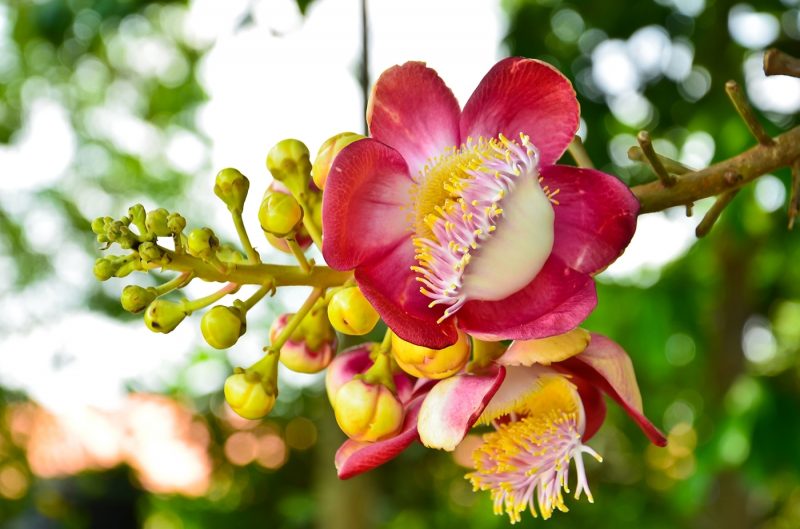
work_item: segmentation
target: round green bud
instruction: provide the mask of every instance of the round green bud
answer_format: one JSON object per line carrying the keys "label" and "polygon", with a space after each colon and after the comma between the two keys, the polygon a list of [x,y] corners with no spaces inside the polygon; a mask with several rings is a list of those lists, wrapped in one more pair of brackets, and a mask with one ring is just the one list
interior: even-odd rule
{"label": "round green bud", "polygon": [[96,278],[100,281],[105,281],[109,279],[115,275],[116,271],[116,267],[112,261],[106,258],[98,258],[95,262],[93,269],[93,272]]}
{"label": "round green bud", "polygon": [[199,228],[191,231],[188,236],[188,250],[190,254],[196,257],[205,258],[211,256],[214,251],[219,247],[219,241],[212,230],[209,228]]}
{"label": "round green bud", "polygon": [[165,334],[170,332],[176,328],[184,319],[187,315],[183,308],[182,304],[160,299],[155,299],[147,308],[144,315],[144,322],[151,331]]}
{"label": "round green bud", "polygon": [[159,262],[163,256],[162,250],[154,242],[144,242],[139,245],[137,250],[141,260],[144,264],[155,262]]}
{"label": "round green bud", "polygon": [[266,162],[267,167],[275,180],[283,182],[290,188],[297,186],[297,190],[304,190],[307,186],[310,179],[311,168],[310,155],[308,148],[301,141],[294,139],[287,139],[279,142],[269,151]]}
{"label": "round green bud", "polygon": [[157,298],[157,292],[153,287],[146,288],[136,285],[128,285],[123,290],[121,296],[121,306],[127,311],[133,313],[139,313],[149,306]]}
{"label": "round green bud", "polygon": [[177,213],[173,213],[168,215],[167,220],[167,224],[170,234],[178,234],[182,232],[186,226],[186,222],[185,218],[181,215]]}
{"label": "round green bud", "polygon": [[148,212],[145,219],[145,225],[148,231],[158,237],[164,237],[169,236],[173,233],[168,224],[169,212],[163,208],[158,208],[158,209]]}
{"label": "round green bud", "polygon": [[94,233],[98,235],[104,235],[106,230],[106,217],[98,217],[93,220],[91,224],[91,228]]}
{"label": "round green bud", "polygon": [[234,411],[242,417],[251,420],[258,419],[268,414],[272,410],[277,396],[268,392],[260,380],[252,380],[244,373],[235,373],[226,379],[224,386],[225,399]]}
{"label": "round green bud", "polygon": [[225,168],[217,174],[214,187],[214,193],[227,205],[228,209],[232,212],[241,214],[250,184],[248,179],[239,170],[232,168]]}
{"label": "round green bud", "polygon": [[263,231],[270,234],[280,237],[284,237],[297,229],[303,218],[303,210],[297,201],[293,196],[278,192],[268,192],[265,195],[263,200],[259,209],[258,217]]}
{"label": "round green bud", "polygon": [[312,177],[314,182],[319,189],[324,189],[331,166],[335,158],[343,148],[357,140],[365,138],[363,135],[351,132],[344,132],[331,137],[325,141],[320,148],[312,167]]}
{"label": "round green bud", "polygon": [[226,349],[232,347],[245,332],[246,328],[245,317],[241,310],[236,307],[216,306],[204,314],[201,320],[201,331],[204,338],[208,344],[216,349]]}

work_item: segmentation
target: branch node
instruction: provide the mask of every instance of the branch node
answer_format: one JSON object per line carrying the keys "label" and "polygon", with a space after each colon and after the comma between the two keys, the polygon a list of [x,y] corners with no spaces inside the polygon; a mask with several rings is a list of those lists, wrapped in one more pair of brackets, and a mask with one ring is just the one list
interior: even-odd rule
{"label": "branch node", "polygon": [[713,226],[720,216],[722,212],[730,203],[740,190],[737,188],[725,192],[718,196],[715,202],[705,215],[696,228],[695,232],[697,237],[701,238],[708,234]]}
{"label": "branch node", "polygon": [[[686,166],[675,160],[657,153],[657,157],[668,172],[674,175],[683,175],[694,171],[693,169]],[[640,146],[631,146],[627,153],[629,159],[638,162],[646,162],[647,160]]]}
{"label": "branch node", "polygon": [[661,182],[666,187],[673,187],[677,181],[674,175],[670,174],[663,165],[659,157],[654,150],[650,136],[647,131],[641,130],[637,136],[637,140],[640,146],[643,155]]}
{"label": "branch node", "polygon": [[736,81],[730,80],[725,83],[725,90],[733,105],[751,133],[760,144],[765,145],[773,145],[774,141],[767,133],[763,126],[758,120],[745,95]]}
{"label": "branch node", "polygon": [[767,76],[778,75],[785,75],[800,78],[800,60],[785,53],[777,49],[773,48],[764,53],[764,71]]}
{"label": "branch node", "polygon": [[726,170],[723,175],[723,178],[727,184],[733,186],[737,184],[743,180],[743,175],[733,170]]}

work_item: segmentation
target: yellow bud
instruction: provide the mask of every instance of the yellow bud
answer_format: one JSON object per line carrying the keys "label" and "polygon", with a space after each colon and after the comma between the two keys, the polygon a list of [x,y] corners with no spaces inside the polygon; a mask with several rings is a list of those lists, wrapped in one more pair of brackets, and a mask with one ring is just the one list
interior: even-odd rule
{"label": "yellow bud", "polygon": [[105,281],[109,279],[114,276],[116,272],[116,268],[111,260],[106,258],[98,258],[95,262],[93,272],[96,278],[100,281]]}
{"label": "yellow bud", "polygon": [[352,335],[363,335],[369,333],[375,326],[379,319],[379,315],[364,296],[357,286],[342,289],[334,294],[328,306],[328,318],[335,329],[345,334]]}
{"label": "yellow bud", "polygon": [[260,206],[258,215],[262,230],[266,233],[279,237],[283,237],[289,234],[296,229],[303,219],[303,210],[295,198],[290,195],[278,192],[267,192],[264,197]]}
{"label": "yellow bud", "polygon": [[304,190],[307,186],[310,179],[311,163],[308,149],[301,141],[294,139],[287,139],[279,142],[269,151],[266,162],[267,168],[276,180],[282,182],[290,188],[297,191]]}
{"label": "yellow bud", "polygon": [[440,379],[449,377],[460,371],[468,363],[470,356],[470,343],[466,334],[459,331],[458,341],[454,344],[443,349],[438,350],[419,346],[403,340],[396,335],[392,334],[392,352],[397,363],[405,372],[419,378]]}
{"label": "yellow bud", "polygon": [[357,140],[365,138],[364,136],[353,132],[343,132],[330,138],[323,143],[312,166],[311,172],[314,183],[321,189],[324,189],[331,166],[335,158],[343,148]]}
{"label": "yellow bud", "polygon": [[391,390],[381,384],[373,385],[359,379],[354,379],[341,386],[335,396],[334,409],[337,422],[344,433],[354,440],[365,442],[373,442],[391,437],[397,433],[402,427],[404,416],[403,406]]}
{"label": "yellow bud", "polygon": [[272,409],[276,399],[275,395],[268,393],[263,384],[258,380],[248,380],[246,373],[235,373],[227,378],[224,385],[224,392],[226,400],[233,410],[242,417],[248,419],[258,419],[268,414]]}
{"label": "yellow bud", "polygon": [[136,313],[143,311],[157,296],[156,290],[152,287],[146,288],[136,285],[128,285],[123,290],[121,296],[121,304],[125,311]]}
{"label": "yellow bud", "polygon": [[163,208],[158,208],[158,209],[147,212],[145,219],[145,224],[148,230],[153,234],[159,237],[165,237],[171,235],[172,233],[168,225],[169,212]]}
{"label": "yellow bud", "polygon": [[210,228],[200,228],[190,231],[188,238],[188,250],[191,255],[202,258],[210,256],[219,246],[219,242],[214,233]]}
{"label": "yellow bud", "polygon": [[242,311],[236,307],[216,306],[204,314],[201,320],[201,331],[204,338],[209,345],[217,349],[226,349],[232,347],[245,332],[246,326]]}
{"label": "yellow bud", "polygon": [[248,179],[239,171],[233,168],[225,168],[218,173],[215,180],[214,192],[227,206],[230,211],[241,214],[250,184]]}
{"label": "yellow bud", "polygon": [[[318,304],[304,319],[280,349],[280,362],[290,370],[303,373],[316,373],[321,371],[329,365],[336,351],[337,341],[336,335],[326,317],[324,305]],[[269,332],[270,342],[274,343],[277,339],[278,335],[283,331],[293,314],[283,314],[273,321]]]}
{"label": "yellow bud", "polygon": [[151,331],[159,333],[168,333],[175,329],[183,320],[187,315],[181,304],[161,299],[157,299],[148,306],[144,316],[144,320],[147,326]]}

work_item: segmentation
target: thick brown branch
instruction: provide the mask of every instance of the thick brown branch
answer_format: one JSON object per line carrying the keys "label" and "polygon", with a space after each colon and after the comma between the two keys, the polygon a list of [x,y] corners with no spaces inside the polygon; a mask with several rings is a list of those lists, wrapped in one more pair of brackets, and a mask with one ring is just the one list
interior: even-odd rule
{"label": "thick brown branch", "polygon": [[665,187],[660,180],[633,187],[632,191],[641,203],[641,213],[661,211],[671,207],[684,205],[737,188],[763,175],[774,171],[780,168],[789,166],[800,157],[800,125],[776,137],[772,145],[758,145],[739,155],[715,164],[707,168],[684,174],[672,187]]}
{"label": "thick brown branch", "polygon": [[773,48],[767,51],[764,56],[764,71],[766,75],[784,75],[796,77],[800,77],[800,60],[778,50]]}

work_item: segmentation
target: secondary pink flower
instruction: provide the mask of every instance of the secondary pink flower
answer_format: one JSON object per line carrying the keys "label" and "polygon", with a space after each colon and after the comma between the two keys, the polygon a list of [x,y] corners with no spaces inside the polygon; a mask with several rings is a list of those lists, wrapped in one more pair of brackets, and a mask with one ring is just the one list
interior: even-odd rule
{"label": "secondary pink flower", "polygon": [[353,269],[360,288],[394,332],[408,342],[440,349],[457,341],[456,327],[483,339],[529,339],[561,334],[577,326],[597,304],[592,276],[619,256],[633,235],[639,203],[618,179],[599,171],[554,165],[575,135],[579,121],[579,108],[571,83],[554,68],[537,60],[510,58],[501,61],[490,70],[461,111],[453,95],[435,71],[416,61],[393,67],[382,74],[373,89],[367,116],[372,137],[354,142],[341,151],[332,166],[323,196],[324,256],[329,265],[340,270]]}
{"label": "secondary pink flower", "polygon": [[[430,448],[453,450],[476,423],[493,424],[498,432],[489,434],[482,451],[476,452],[477,468],[473,476],[476,487],[507,492],[506,484],[519,478],[527,484],[524,490],[511,489],[516,496],[508,495],[509,499],[532,501],[537,490],[539,510],[548,517],[559,504],[561,488],[537,489],[533,480],[524,481],[532,475],[553,485],[566,479],[570,460],[576,460],[579,484],[575,492],[588,491],[579,457],[582,453],[594,453],[584,445],[600,429],[606,414],[603,392],[617,401],[654,444],[664,447],[667,438],[643,415],[642,401],[630,358],[620,346],[606,337],[581,331],[584,336],[574,332],[567,335],[575,339],[566,342],[557,337],[548,340],[515,341],[498,361],[481,374],[463,374],[439,381],[420,381],[407,403],[406,420],[402,432],[393,438],[374,443],[345,442],[337,453],[336,466],[341,478],[351,477],[391,460],[417,439]],[[514,458],[519,463],[512,473],[509,466],[496,465],[502,458]],[[514,520],[521,510],[507,510]],[[494,449],[503,446],[507,453]]]}

